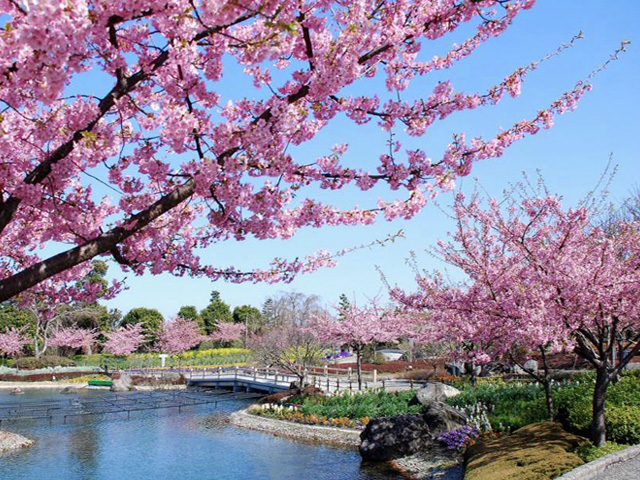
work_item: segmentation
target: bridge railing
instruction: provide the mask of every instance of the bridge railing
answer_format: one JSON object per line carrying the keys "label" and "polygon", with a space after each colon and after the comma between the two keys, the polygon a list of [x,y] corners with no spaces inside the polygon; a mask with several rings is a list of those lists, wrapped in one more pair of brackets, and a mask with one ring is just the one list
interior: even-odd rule
{"label": "bridge railing", "polygon": [[[167,369],[128,369],[125,373],[149,376],[166,376],[170,374],[181,374],[190,380],[233,380],[252,381],[256,383],[266,383],[274,385],[285,386],[298,381],[298,376],[274,367],[190,367]],[[323,366],[314,366],[306,369],[305,382],[318,388],[327,393],[334,393],[344,391],[361,391],[373,389],[397,389],[414,388],[414,380],[394,380],[378,378],[376,370],[363,372],[359,383],[355,369],[347,368],[338,368]]]}

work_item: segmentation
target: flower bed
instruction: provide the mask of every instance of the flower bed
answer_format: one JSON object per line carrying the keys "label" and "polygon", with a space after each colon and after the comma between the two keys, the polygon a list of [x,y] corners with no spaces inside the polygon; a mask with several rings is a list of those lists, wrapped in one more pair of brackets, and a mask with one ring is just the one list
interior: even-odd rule
{"label": "flower bed", "polygon": [[249,413],[260,416],[299,423],[309,425],[317,425],[348,428],[361,428],[369,422],[369,417],[364,417],[357,419],[352,419],[345,417],[329,417],[313,414],[304,414],[298,405],[291,405],[285,406],[274,404],[264,404],[260,405],[254,405],[249,408]]}

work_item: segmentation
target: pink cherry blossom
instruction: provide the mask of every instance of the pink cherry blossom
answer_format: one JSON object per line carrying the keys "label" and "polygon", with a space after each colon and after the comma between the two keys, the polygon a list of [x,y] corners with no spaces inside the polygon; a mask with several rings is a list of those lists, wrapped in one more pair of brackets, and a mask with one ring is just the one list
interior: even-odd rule
{"label": "pink cherry blossom", "polygon": [[5,355],[11,356],[15,356],[19,355],[23,352],[24,348],[30,341],[23,331],[13,328],[11,328],[3,333],[0,333],[0,352]]}
{"label": "pink cherry blossom", "polygon": [[192,349],[202,342],[206,337],[200,334],[200,326],[194,321],[180,318],[176,318],[163,326],[163,330],[159,337],[159,349],[163,352],[171,354],[181,354],[186,351]]}
{"label": "pink cherry blossom", "polygon": [[[228,240],[291,238],[300,228],[334,225],[369,225],[377,219],[412,218],[439,191],[450,191],[459,177],[468,175],[477,161],[498,157],[513,143],[552,125],[556,116],[573,109],[591,86],[592,74],[537,113],[490,138],[467,141],[461,131],[444,152],[404,151],[398,141],[373,164],[347,165],[344,139],[309,158],[292,153],[290,146],[305,145],[340,117],[356,126],[376,121],[383,134],[398,125],[412,136],[424,136],[432,125],[462,111],[496,105],[505,95],[518,96],[530,73],[574,44],[577,37],[539,60],[528,61],[483,92],[462,91],[445,78],[431,90],[411,101],[398,100],[398,91],[412,89],[416,79],[447,69],[476,52],[482,44],[505,33],[517,15],[534,5],[534,0],[460,0],[326,1],[258,0],[230,3],[195,0],[82,0],[26,2],[0,0],[4,26],[0,40],[0,238],[0,302],[15,297],[23,303],[89,301],[101,292],[98,286],[77,287],[76,281],[88,271],[88,260],[97,256],[113,258],[125,272],[203,276],[234,281],[290,281],[294,276],[333,264],[337,255],[320,252],[299,260],[276,259],[266,268],[243,272],[231,266],[205,264],[197,252]],[[361,207],[343,208],[332,204],[331,192],[349,185],[361,190],[387,186],[386,200]],[[431,57],[432,45],[466,24],[476,26],[470,37]],[[223,83],[233,71],[248,78],[254,87],[230,92]],[[375,95],[349,95],[366,81],[377,81],[381,88]],[[109,86],[103,91],[89,79],[102,76]],[[323,201],[314,193],[324,189]],[[122,288],[116,281],[111,293]]]}
{"label": "pink cherry blossom", "polygon": [[135,352],[145,341],[145,338],[143,333],[144,327],[140,324],[136,324],[134,325],[127,325],[123,327],[120,327],[110,332],[104,334],[107,339],[103,345],[103,351],[119,356],[128,355]]}

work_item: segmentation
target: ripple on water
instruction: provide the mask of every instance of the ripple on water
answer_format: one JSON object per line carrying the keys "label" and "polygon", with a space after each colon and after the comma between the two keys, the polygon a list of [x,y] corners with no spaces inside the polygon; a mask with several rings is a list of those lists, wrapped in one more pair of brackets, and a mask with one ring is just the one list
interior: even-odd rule
{"label": "ripple on water", "polygon": [[[76,419],[65,425],[54,422],[50,427],[47,421],[18,422],[2,427],[36,440],[32,448],[0,455],[0,480],[147,480],[225,480],[229,479],[320,480],[378,480],[403,478],[398,474],[383,468],[361,467],[359,454],[353,449],[307,444],[273,436],[264,433],[237,429],[229,425],[226,419],[229,412],[246,407],[247,402],[231,402],[217,405],[184,408],[182,414],[170,410],[133,413],[130,420],[117,415],[108,415]],[[43,400],[62,397],[58,392],[27,392],[21,400]],[[0,394],[0,403],[16,400],[8,395]],[[87,395],[110,395],[106,392],[88,392]]]}

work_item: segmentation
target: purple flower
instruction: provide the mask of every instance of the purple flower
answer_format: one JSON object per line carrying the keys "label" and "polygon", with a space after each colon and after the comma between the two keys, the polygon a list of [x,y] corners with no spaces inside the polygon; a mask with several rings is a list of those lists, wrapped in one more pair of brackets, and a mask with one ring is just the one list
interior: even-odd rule
{"label": "purple flower", "polygon": [[445,432],[438,436],[437,439],[443,443],[447,449],[460,451],[470,445],[472,441],[479,437],[479,432],[475,427],[469,426],[464,426],[457,429]]}

